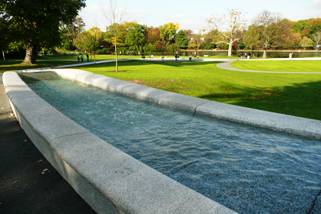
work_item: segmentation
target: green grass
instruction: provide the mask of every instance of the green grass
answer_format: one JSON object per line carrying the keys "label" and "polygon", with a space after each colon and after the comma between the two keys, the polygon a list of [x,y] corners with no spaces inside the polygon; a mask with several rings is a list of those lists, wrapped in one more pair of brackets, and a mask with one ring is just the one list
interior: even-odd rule
{"label": "green grass", "polygon": [[222,55],[218,55],[214,56],[210,56],[206,57],[203,58],[207,58],[222,59],[237,59],[240,57],[236,56],[232,56],[230,57]]}
{"label": "green grass", "polygon": [[[56,55],[52,56],[44,56],[38,57],[36,63],[32,65],[30,65],[22,64],[23,59],[10,59],[4,62],[0,59],[0,73],[7,71],[14,70],[28,69],[46,67],[50,67],[62,65],[78,63],[76,55]],[[112,55],[96,55],[96,60],[110,60],[116,58]],[[133,58],[137,58],[140,56],[119,56],[120,59]]]}
{"label": "green grass", "polygon": [[236,61],[231,64],[235,67],[246,70],[256,70],[263,71],[294,72],[321,72],[321,60],[319,61],[257,61],[253,60],[255,61]]}
{"label": "green grass", "polygon": [[85,67],[80,68],[95,73],[130,81],[165,90],[183,94],[222,102],[237,105],[281,113],[317,119],[321,120],[321,75],[275,74],[240,73],[227,71],[217,68],[215,63],[206,62],[200,63],[192,62],[151,62],[134,61],[130,62],[120,62],[120,72],[115,73],[113,64],[108,64]]}
{"label": "green grass", "polygon": [[[72,64],[78,63],[77,59],[77,55],[55,55],[53,56],[42,56],[38,57],[36,63],[32,65],[27,65],[22,63],[23,59],[10,59],[6,61],[5,62],[0,59],[0,73],[7,71],[15,70],[28,69],[47,67],[52,67],[61,65]],[[111,60],[115,59],[115,55],[96,55],[94,59],[98,61],[105,60]],[[136,56],[119,55],[119,59],[137,59],[142,57],[140,56],[134,55]],[[216,56],[212,57],[207,57],[210,58],[226,58],[228,57],[220,56]],[[167,58],[173,58],[173,56],[164,56]],[[160,56],[156,56],[153,58],[161,58]],[[146,56],[147,58],[150,56]]]}
{"label": "green grass", "polygon": [[[82,69],[90,71],[95,73],[143,84],[153,87],[187,95],[243,106],[275,112],[317,119],[321,120],[321,75],[277,74],[241,73],[226,71],[216,67],[216,63],[208,62],[199,63],[195,62],[152,62],[133,61],[129,62],[120,62],[120,72],[114,72],[114,67],[112,63],[101,65],[83,67]],[[237,61],[232,65],[244,69],[275,71],[321,71],[321,61]],[[21,60],[8,60],[6,63],[0,62],[0,73],[4,71],[21,69],[56,66],[59,65],[77,63],[77,56],[52,56],[40,57],[35,65],[30,66],[21,64]],[[114,56],[108,55],[97,55],[95,60],[103,60],[114,59]],[[120,58],[133,58],[133,56],[120,56]],[[134,56],[136,59],[140,56]]]}
{"label": "green grass", "polygon": [[45,57],[40,57],[38,58],[36,63],[32,65],[30,65],[22,64],[22,60],[20,59],[11,59],[4,61],[6,62],[0,61],[0,73],[6,71],[14,70],[27,69],[44,67],[48,67],[66,64],[71,64],[77,62],[77,58],[74,56],[47,56]]}

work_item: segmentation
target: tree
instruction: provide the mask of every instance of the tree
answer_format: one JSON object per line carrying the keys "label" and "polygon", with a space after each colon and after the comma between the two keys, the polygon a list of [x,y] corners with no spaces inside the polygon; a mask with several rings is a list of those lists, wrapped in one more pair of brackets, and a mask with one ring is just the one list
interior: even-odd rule
{"label": "tree", "polygon": [[260,33],[261,35],[261,29],[263,28],[254,25],[250,25],[248,29],[244,36],[243,40],[247,48],[251,49],[252,50],[256,49],[261,48],[261,44],[260,40],[261,38]]}
{"label": "tree", "polygon": [[165,44],[167,46],[171,44],[174,44],[175,42],[177,31],[179,29],[179,25],[178,24],[170,23],[166,23],[160,27],[160,37],[161,39]]}
{"label": "tree", "polygon": [[139,24],[135,22],[124,22],[122,23],[115,23],[108,26],[107,26],[105,34],[105,39],[106,41],[115,45],[115,41],[115,37],[117,37],[117,44],[116,44],[118,47],[122,47],[126,45],[126,38],[129,30],[136,27]]}
{"label": "tree", "polygon": [[61,44],[60,42],[61,47],[67,50],[74,50],[75,48],[73,44],[73,42],[78,35],[82,32],[84,31],[85,24],[84,23],[81,17],[77,16],[72,22],[68,24],[62,24],[60,27],[60,32]]}
{"label": "tree", "polygon": [[86,31],[79,34],[78,35],[74,40],[73,43],[76,47],[76,48],[82,52],[90,52],[91,47],[93,42],[93,39],[89,32]]}
{"label": "tree", "polygon": [[107,20],[109,20],[110,24],[107,28],[106,37],[107,35],[107,41],[110,40],[114,47],[115,57],[115,67],[117,73],[118,71],[118,47],[120,38],[121,38],[123,43],[125,43],[125,40],[126,36],[122,33],[127,32],[120,28],[126,25],[122,25],[124,13],[119,9],[113,0],[109,0],[109,11],[105,11],[104,14]]}
{"label": "tree", "polygon": [[7,50],[10,42],[10,37],[9,28],[7,20],[5,20],[5,18],[0,16],[0,38],[1,36],[0,43],[0,48],[3,60],[5,61],[6,59],[5,54],[5,50]]}
{"label": "tree", "polygon": [[309,25],[308,20],[300,20],[296,22],[293,27],[294,31],[298,32],[303,36],[309,36],[311,31],[311,26]]}
{"label": "tree", "polygon": [[278,49],[276,48],[289,48],[298,47],[301,39],[301,35],[293,31],[293,22],[286,19],[280,19],[277,14],[265,11],[258,15],[253,24],[249,26],[248,30],[245,34],[243,38],[246,46],[251,49],[259,49],[259,48],[263,49],[263,58],[267,58],[267,50],[270,48]]}
{"label": "tree", "polygon": [[313,19],[301,20],[296,22],[293,27],[293,30],[296,32],[300,33],[303,37],[305,36],[311,38],[313,38],[313,35],[318,32],[321,31],[321,18],[315,18]]}
{"label": "tree", "polygon": [[186,49],[188,48],[189,40],[188,36],[188,32],[184,30],[181,30],[177,33],[176,38],[176,43],[177,47],[179,47],[181,49]]}
{"label": "tree", "polygon": [[146,43],[145,35],[146,27],[138,24],[129,28],[127,34],[125,41],[125,42],[129,47],[133,47],[137,53],[143,55],[144,50],[143,49]]}
{"label": "tree", "polygon": [[91,53],[92,55],[93,53],[95,59],[96,53],[96,52],[99,48],[103,41],[103,33],[98,27],[94,27],[90,29],[89,28],[88,33],[91,35],[92,39],[92,43],[90,47]]}
{"label": "tree", "polygon": [[161,40],[160,31],[160,29],[156,27],[157,28],[152,27],[148,27],[150,28],[147,28],[146,37],[147,43],[154,44],[155,44]]}
{"label": "tree", "polygon": [[314,43],[313,40],[307,37],[303,37],[303,38],[300,42],[300,46],[305,49],[309,48],[313,48],[314,47]]}
{"label": "tree", "polygon": [[277,23],[279,19],[279,17],[277,14],[269,12],[270,11],[264,11],[261,13],[256,17],[254,25],[258,27],[259,38],[259,42],[261,47],[264,51],[263,54],[263,58],[267,58],[267,49],[270,48],[272,41],[277,37],[276,35],[276,31],[275,24],[273,27],[273,24]]}
{"label": "tree", "polygon": [[321,38],[321,31],[317,32],[313,35],[313,37],[314,41],[316,45],[316,48],[320,49],[318,48],[320,48]]}
{"label": "tree", "polygon": [[212,49],[217,47],[220,42],[224,40],[224,39],[221,32],[217,29],[213,29],[215,30],[210,30],[209,32],[204,35],[204,43],[202,45],[203,48],[206,49]]}
{"label": "tree", "polygon": [[157,27],[148,27],[146,31],[146,40],[147,44],[146,47],[151,55],[154,52],[162,52],[164,49],[164,44],[162,40],[161,42],[160,29]]}
{"label": "tree", "polygon": [[198,52],[201,46],[203,41],[204,41],[204,36],[203,38],[201,34],[194,34],[190,37],[192,38],[190,39],[188,47],[195,50],[195,55],[198,56]]}
{"label": "tree", "polygon": [[99,28],[95,27],[94,27],[86,31],[81,33],[76,37],[74,41],[74,45],[81,51],[88,53],[91,55],[93,55],[95,58],[95,53],[98,48],[103,40],[103,34]]}
{"label": "tree", "polygon": [[281,48],[286,49],[300,46],[299,44],[301,39],[301,35],[300,34],[293,31],[293,22],[289,20],[285,19],[281,19],[271,25],[270,27],[270,31],[274,33],[274,34],[271,40],[271,47],[274,48]]}
{"label": "tree", "polygon": [[[219,26],[221,26],[225,24],[227,25],[227,29],[226,31],[222,33],[222,35],[224,39],[227,43],[229,47],[228,50],[228,57],[232,56],[233,45],[240,39],[245,27],[241,12],[236,10],[231,10],[227,16],[226,18],[221,19],[213,17],[208,20],[209,25],[215,26],[213,27],[215,28],[211,30],[219,30]],[[226,23],[221,24],[221,20]]]}
{"label": "tree", "polygon": [[10,17],[9,25],[16,31],[15,36],[15,41],[20,41],[24,44],[26,51],[24,63],[31,64],[35,62],[37,50],[42,47],[51,48],[58,44],[60,39],[59,34],[59,27],[61,23],[67,24],[73,21],[73,19],[77,16],[80,9],[85,6],[85,0],[56,0],[54,3],[50,0],[6,0],[1,3],[3,7],[3,16]]}

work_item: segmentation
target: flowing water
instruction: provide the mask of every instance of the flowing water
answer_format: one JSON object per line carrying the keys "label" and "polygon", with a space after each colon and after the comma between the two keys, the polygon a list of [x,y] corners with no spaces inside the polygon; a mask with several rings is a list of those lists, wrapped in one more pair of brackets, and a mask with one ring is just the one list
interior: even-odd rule
{"label": "flowing water", "polygon": [[60,111],[101,138],[133,157],[179,182],[228,207],[240,213],[305,213],[313,210],[313,213],[321,213],[321,197],[317,198],[321,188],[321,142],[266,130],[224,121],[194,117],[187,114],[129,98],[91,87],[85,86],[55,77],[50,78],[54,75],[33,74],[23,78],[35,92]]}

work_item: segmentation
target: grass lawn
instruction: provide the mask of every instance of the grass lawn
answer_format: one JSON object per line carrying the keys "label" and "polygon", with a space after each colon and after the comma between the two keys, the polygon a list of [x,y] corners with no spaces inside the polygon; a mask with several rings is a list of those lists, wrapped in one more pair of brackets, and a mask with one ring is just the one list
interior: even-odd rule
{"label": "grass lawn", "polygon": [[2,72],[12,70],[28,69],[35,68],[45,67],[56,66],[66,64],[71,64],[77,62],[77,58],[74,56],[69,55],[71,56],[53,56],[39,57],[37,60],[36,64],[30,65],[22,64],[23,59],[12,59],[6,60],[4,63],[1,59],[0,64],[0,72]]}
{"label": "grass lawn", "polygon": [[235,67],[246,70],[253,70],[268,71],[272,71],[297,72],[321,72],[321,60],[319,61],[257,61],[253,60],[255,61],[236,61],[231,64]]}
{"label": "grass lawn", "polygon": [[[5,62],[0,59],[0,73],[7,71],[13,70],[30,69],[35,68],[50,67],[62,65],[73,64],[78,63],[76,55],[56,55],[52,56],[41,56],[37,58],[37,62],[35,64],[31,65],[22,64],[23,59],[10,59],[6,61]],[[111,60],[115,59],[115,55],[96,55],[96,59],[97,61],[106,60]],[[137,59],[142,57],[137,55],[133,56],[121,55],[120,54],[119,59]],[[228,57],[220,56],[214,56],[212,57],[205,57],[207,58],[226,58]],[[164,56],[167,58],[173,58],[173,56]],[[153,58],[161,58],[160,56],[156,56]],[[187,59],[187,57],[182,56],[182,57]],[[147,58],[150,56],[146,56]]]}
{"label": "grass lawn", "polygon": [[[76,55],[56,55],[52,56],[42,56],[37,58],[37,62],[33,65],[28,65],[20,63],[24,60],[20,59],[10,59],[5,62],[4,63],[1,59],[0,62],[0,73],[3,72],[13,70],[29,69],[34,68],[49,67],[62,65],[78,63]],[[112,55],[96,55],[96,60],[110,60],[116,58]],[[119,56],[120,59],[129,58],[137,58],[140,56]]]}
{"label": "grass lawn", "polygon": [[[317,119],[321,120],[321,75],[278,74],[240,73],[227,71],[217,68],[215,63],[211,62],[195,63],[197,62],[152,62],[133,61],[129,62],[120,62],[120,72],[116,73],[112,63],[86,67],[82,67],[81,69],[108,76],[131,81],[157,88],[192,96],[243,106],[275,112]],[[310,64],[310,69],[320,67],[321,62],[296,62],[300,65],[305,64]],[[288,69],[287,63],[292,62],[281,62]],[[255,64],[262,66],[260,62]],[[294,64],[292,69],[296,69]],[[274,64],[279,62],[270,62]]]}
{"label": "grass lawn", "polygon": [[217,55],[213,56],[203,57],[206,59],[207,58],[222,59],[239,59],[239,57],[237,56],[232,56],[230,57],[222,55]]}

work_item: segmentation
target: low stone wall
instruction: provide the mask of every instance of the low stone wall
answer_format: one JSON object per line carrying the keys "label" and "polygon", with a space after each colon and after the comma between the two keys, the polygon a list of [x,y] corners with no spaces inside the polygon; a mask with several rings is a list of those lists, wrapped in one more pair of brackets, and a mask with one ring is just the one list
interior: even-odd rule
{"label": "low stone wall", "polygon": [[307,137],[313,138],[321,140],[321,121],[280,114],[231,105],[221,103],[182,95],[148,87],[126,81],[119,80],[95,74],[81,70],[73,69],[54,69],[53,71],[63,78],[68,80],[75,81],[92,86],[138,99],[177,109],[186,111],[196,116],[203,116],[226,120],[269,129],[276,131]]}
{"label": "low stone wall", "polygon": [[[148,213],[194,214],[219,213],[229,214],[235,212],[171,179],[119,150],[94,135],[62,114],[34,93],[20,78],[15,72],[7,72],[2,76],[5,88],[15,114],[21,126],[36,146],[48,160],[57,170],[97,213]],[[194,111],[196,106],[203,104],[203,100],[190,100],[186,97],[152,89],[112,79],[94,75],[83,71],[57,70],[58,74],[64,77],[114,91],[121,91],[125,94],[133,95],[133,91],[137,92],[137,97],[145,97],[147,93],[151,99],[165,105],[178,106],[183,109]]]}

